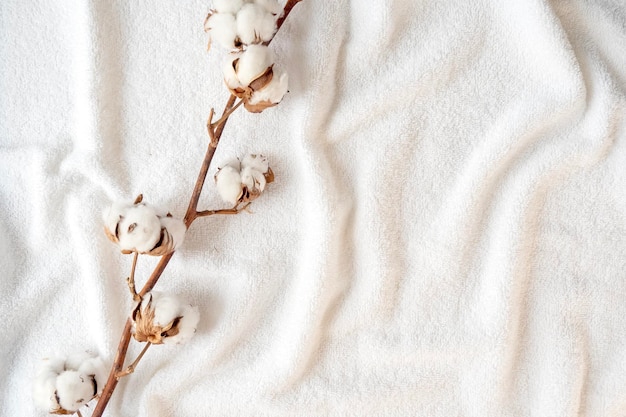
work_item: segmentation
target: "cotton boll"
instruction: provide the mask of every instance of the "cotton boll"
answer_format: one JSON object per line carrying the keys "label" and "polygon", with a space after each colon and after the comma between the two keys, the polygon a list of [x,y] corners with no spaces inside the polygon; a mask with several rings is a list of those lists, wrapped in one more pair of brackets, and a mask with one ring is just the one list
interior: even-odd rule
{"label": "cotton boll", "polygon": [[205,25],[205,30],[210,31],[211,40],[216,42],[225,48],[230,49],[236,48],[238,40],[237,27],[235,17],[232,13],[215,13],[209,17]]}
{"label": "cotton boll", "polygon": [[265,10],[265,8],[257,4],[250,3],[244,5],[239,11],[236,16],[237,26],[237,33],[242,42],[249,45],[262,42],[266,42],[271,40],[276,30],[276,17]]}
{"label": "cotton boll", "polygon": [[243,188],[241,182],[241,178],[239,170],[239,164],[237,160],[237,166],[233,166],[232,164],[226,165],[220,169],[219,169],[214,178],[215,178],[216,186],[219,194],[224,201],[233,205],[237,204],[242,194]]}
{"label": "cotton boll", "polygon": [[243,6],[244,2],[243,0],[214,0],[212,8],[220,13],[236,13]]}
{"label": "cotton boll", "polygon": [[288,77],[287,73],[283,73],[279,76],[275,71],[272,80],[261,89],[254,92],[250,98],[249,103],[252,105],[256,105],[263,102],[267,102],[275,104],[280,102],[288,90]]}
{"label": "cotton boll", "polygon": [[258,154],[247,154],[241,162],[242,167],[249,167],[263,173],[267,172],[269,168],[268,158],[262,155]]}
{"label": "cotton boll", "polygon": [[165,294],[157,291],[153,291],[145,295],[141,303],[134,309],[132,317],[134,324],[134,338],[141,342],[148,341],[154,344],[178,344],[186,342],[195,332],[199,318],[198,309],[186,303],[178,297],[170,294]]}
{"label": "cotton boll", "polygon": [[260,6],[261,6],[268,12],[274,15],[278,15],[282,14],[283,8],[279,3],[278,1],[274,0],[255,0],[254,2]]}
{"label": "cotton boll", "polygon": [[250,45],[241,55],[236,67],[237,77],[242,85],[247,86],[253,81],[265,73],[268,68],[272,66],[273,62],[273,56],[270,49],[266,46],[262,45]]}
{"label": "cotton boll", "polygon": [[184,240],[187,229],[184,222],[180,219],[168,216],[160,218],[161,226],[165,228],[169,234],[172,240],[171,247],[171,251],[178,249],[182,244]]}
{"label": "cotton boll", "polygon": [[264,190],[266,183],[266,179],[262,173],[250,167],[247,166],[242,169],[241,174],[241,180],[242,184],[246,186],[249,191],[257,190],[261,192]]}
{"label": "cotton boll", "polygon": [[70,414],[86,404],[101,391],[106,382],[108,372],[101,358],[87,352],[79,352],[65,357],[58,357],[44,360],[33,387],[33,397],[37,405],[48,412],[55,414]]}
{"label": "cotton boll", "polygon": [[119,244],[122,250],[143,252],[147,252],[154,248],[159,240],[161,231],[161,225],[155,209],[142,203],[134,206],[127,211],[126,215],[119,221],[118,230]]}
{"label": "cotton boll", "polygon": [[69,411],[75,411],[89,402],[95,395],[95,388],[93,378],[89,375],[82,374],[77,371],[65,371],[58,376],[56,380],[56,394],[59,400],[59,403],[62,408]]}

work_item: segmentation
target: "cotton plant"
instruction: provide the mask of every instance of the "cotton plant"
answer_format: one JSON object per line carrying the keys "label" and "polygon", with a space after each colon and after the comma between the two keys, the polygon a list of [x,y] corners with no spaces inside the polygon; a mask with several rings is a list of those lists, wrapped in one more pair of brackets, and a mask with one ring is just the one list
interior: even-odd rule
{"label": "cotton plant", "polygon": [[205,22],[205,29],[209,34],[212,42],[217,43],[229,52],[224,61],[223,70],[225,84],[234,96],[238,97],[248,111],[258,113],[281,102],[288,89],[288,75],[275,65],[275,57],[267,45],[277,31],[277,22],[283,10],[277,0],[221,0],[215,2]]}
{"label": "cotton plant", "polygon": [[[217,214],[238,214],[245,210],[250,203],[261,196],[268,184],[275,180],[267,158],[260,154],[250,154],[227,161],[219,167],[214,176],[217,192],[229,207],[215,210],[199,210],[198,205],[206,177],[226,123],[233,112],[242,104],[249,112],[260,112],[279,103],[287,91],[287,74],[277,69],[269,44],[292,9],[301,0],[288,0],[283,6],[275,0],[215,0],[204,25],[213,43],[218,44],[226,50],[227,56],[222,71],[226,85],[232,93],[220,118],[213,123],[214,110],[211,109],[207,126],[210,141],[197,178],[187,210],[183,216],[175,216],[168,210],[145,201],[142,194],[133,200],[115,200],[105,207],[102,213],[103,234],[125,255],[132,254],[132,264],[126,281],[131,297],[126,324],[122,332],[113,363],[107,363],[99,356],[84,352],[63,357],[54,357],[44,360],[33,384],[33,399],[38,407],[52,414],[81,416],[81,409],[96,403],[91,413],[91,417],[101,417],[120,379],[132,374],[150,346],[155,345],[179,346],[189,342],[197,331],[201,317],[199,308],[170,293],[153,290],[174,253],[182,248],[190,225],[197,219]],[[135,274],[137,264],[141,255],[161,258],[138,292],[135,286]],[[133,362],[125,366],[131,340],[143,344],[143,348]]]}
{"label": "cotton plant", "polygon": [[161,256],[174,251],[182,245],[187,228],[182,220],[174,217],[166,211],[143,202],[143,195],[139,195],[132,204],[121,201],[114,202],[103,213],[105,235],[112,241],[120,246],[122,253],[127,254],[135,252],[155,256]]}
{"label": "cotton plant", "polygon": [[80,409],[86,406],[101,393],[107,378],[107,368],[101,357],[87,352],[80,352],[65,356],[58,356],[44,359],[41,364],[40,369],[34,381],[33,392],[34,401],[39,408],[52,414],[65,415],[76,413],[80,414]]}
{"label": "cotton plant", "polygon": [[248,154],[242,159],[232,159],[219,168],[214,177],[218,192],[223,201],[232,205],[236,208],[240,203],[248,203],[258,198],[265,189],[266,185],[274,181],[274,175],[265,156],[254,154]]}
{"label": "cotton plant", "polygon": [[176,295],[157,291],[153,291],[148,293],[135,303],[130,316],[132,323],[132,334],[135,340],[141,343],[146,343],[142,351],[132,363],[125,369],[117,373],[117,379],[134,372],[135,368],[150,346],[163,344],[178,345],[186,343],[193,337],[196,332],[200,317],[198,307],[186,302]]}
{"label": "cotton plant", "polygon": [[140,342],[147,342],[153,344],[184,344],[192,338],[196,331],[199,320],[199,312],[198,308],[186,302],[177,296],[157,291],[152,291],[144,296],[141,302],[136,303],[132,311],[131,318],[133,322],[133,337]]}

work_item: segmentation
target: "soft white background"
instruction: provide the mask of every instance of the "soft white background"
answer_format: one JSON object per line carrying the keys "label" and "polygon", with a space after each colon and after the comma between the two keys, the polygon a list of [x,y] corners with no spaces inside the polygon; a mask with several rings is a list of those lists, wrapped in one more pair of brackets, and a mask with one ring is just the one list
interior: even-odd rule
{"label": "soft white background", "polygon": [[[238,110],[228,124],[208,178],[222,161],[247,152],[268,154],[277,179],[246,214],[197,220],[157,286],[181,294],[200,307],[202,319],[197,335],[186,347],[152,347],[136,373],[119,384],[106,415],[123,417],[208,416],[581,416],[618,417],[626,415],[626,9],[622,1],[381,0],[305,1],[297,6],[272,44],[279,64],[290,73],[290,92],[279,106],[257,115]],[[89,347],[111,360],[131,304],[125,283],[132,257],[121,255],[102,233],[101,210],[113,199],[143,196],[182,217],[208,141],[205,124],[211,106],[221,111],[228,96],[220,75],[221,51],[215,46],[208,54],[202,24],[211,3],[202,2],[3,0],[0,4],[0,311],[3,327],[0,333],[0,413],[4,416],[44,416],[30,403],[31,382],[41,357]],[[202,209],[223,208],[209,180],[200,203]],[[138,282],[142,284],[158,259],[140,258]],[[141,348],[132,343],[130,357]]]}

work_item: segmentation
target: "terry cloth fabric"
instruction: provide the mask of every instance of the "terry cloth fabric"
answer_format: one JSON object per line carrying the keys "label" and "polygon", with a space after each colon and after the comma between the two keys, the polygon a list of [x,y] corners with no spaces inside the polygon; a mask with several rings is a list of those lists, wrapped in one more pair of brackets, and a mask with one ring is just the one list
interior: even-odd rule
{"label": "terry cloth fabric", "polygon": [[[626,10],[622,0],[432,1],[416,0],[303,1],[296,6],[271,45],[278,64],[289,73],[290,90],[280,105],[255,115],[240,108],[229,119],[201,197],[200,209],[223,208],[211,178],[221,163],[250,152],[268,155],[276,180],[245,214],[197,219],[156,287],[175,293],[199,306],[201,320],[195,337],[185,346],[152,346],[133,375],[122,379],[105,413],[110,417],[223,416],[311,416],[618,417],[626,415]],[[104,236],[101,212],[112,201],[137,196],[183,216],[208,142],[206,120],[211,106],[220,114],[228,96],[220,71],[224,53],[215,45],[207,54],[203,22],[211,3],[195,0],[185,2],[4,0],[0,5],[0,310],[4,325],[0,337],[0,407],[4,416],[45,416],[33,406],[30,388],[41,358],[88,348],[111,362],[132,303],[126,284],[133,256],[123,254]],[[140,256],[136,280],[141,287],[159,259]],[[129,362],[142,347],[131,341]]]}

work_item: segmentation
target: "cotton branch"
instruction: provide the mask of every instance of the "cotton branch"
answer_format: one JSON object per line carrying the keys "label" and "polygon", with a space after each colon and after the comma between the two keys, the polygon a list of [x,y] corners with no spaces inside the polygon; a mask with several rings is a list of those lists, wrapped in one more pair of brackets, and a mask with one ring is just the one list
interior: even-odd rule
{"label": "cotton branch", "polygon": [[[188,229],[196,218],[216,214],[236,214],[229,209],[221,211],[197,211],[198,203],[209,168],[226,123],[230,115],[241,103],[235,104],[236,96],[231,94],[227,102],[221,117],[214,124],[210,119],[208,124],[209,134],[211,139],[203,160],[184,219],[185,224]],[[122,373],[131,337],[132,321],[128,318],[121,335],[116,354],[107,382],[91,417],[101,417],[118,383],[118,376]],[[174,252],[170,252],[162,257],[138,295],[142,297],[154,287],[168,264]],[[293,8],[300,0],[288,0],[283,10],[283,15],[277,22],[277,32]]]}

